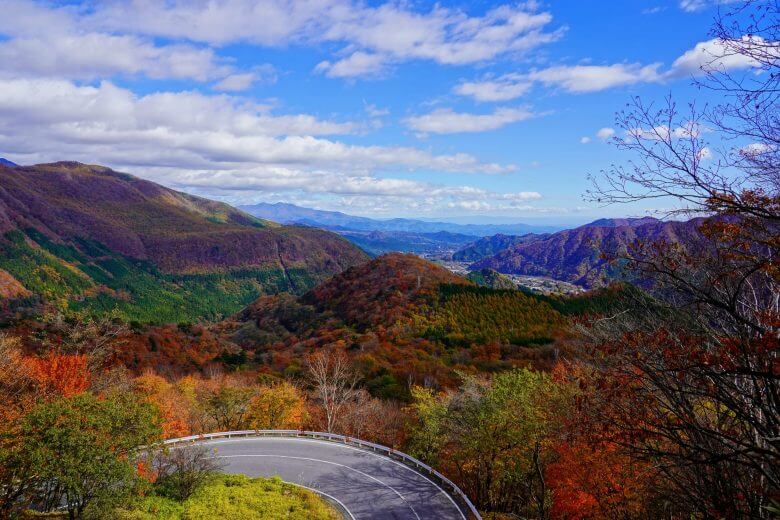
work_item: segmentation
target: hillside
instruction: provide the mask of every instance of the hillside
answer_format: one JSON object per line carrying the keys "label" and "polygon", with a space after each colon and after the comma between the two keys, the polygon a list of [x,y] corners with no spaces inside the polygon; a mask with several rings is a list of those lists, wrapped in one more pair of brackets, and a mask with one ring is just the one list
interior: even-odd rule
{"label": "hillside", "polygon": [[65,162],[24,167],[0,167],[0,267],[28,291],[59,306],[98,311],[117,309],[126,319],[152,322],[185,321],[217,317],[234,312],[261,294],[280,291],[304,292],[320,281],[366,259],[365,254],[335,234],[311,228],[286,227],[252,217],[225,204],[181,193],[147,181],[99,166]]}
{"label": "hillside", "polygon": [[472,264],[471,269],[492,268],[502,273],[544,276],[577,284],[586,287],[599,287],[619,278],[624,274],[620,265],[611,265],[604,255],[608,256],[623,253],[638,241],[645,243],[660,241],[679,244],[695,251],[707,251],[706,242],[698,231],[699,219],[683,222],[644,219],[633,222],[606,221],[606,225],[591,224],[553,234],[545,239],[513,246]]}
{"label": "hillside", "polygon": [[263,296],[234,318],[223,323],[224,331],[257,362],[267,365],[270,370],[294,374],[301,369],[301,357],[314,349],[327,346],[343,348],[354,357],[368,388],[376,395],[405,397],[409,381],[450,387],[458,381],[456,370],[497,370],[531,363],[543,365],[553,362],[556,348],[561,348],[556,339],[565,333],[566,318],[547,302],[515,290],[496,290],[480,287],[436,265],[412,255],[390,254],[349,269],[297,299],[290,295]]}
{"label": "hillside", "polygon": [[488,268],[470,272],[467,278],[478,285],[494,289],[517,289],[517,285],[513,282],[511,278],[492,269]]}
{"label": "hillside", "polygon": [[512,235],[498,234],[482,238],[468,244],[454,253],[452,259],[456,261],[469,262],[475,262],[484,258],[492,256],[510,247],[529,243],[547,238],[549,234],[534,234],[530,233],[523,235]]}

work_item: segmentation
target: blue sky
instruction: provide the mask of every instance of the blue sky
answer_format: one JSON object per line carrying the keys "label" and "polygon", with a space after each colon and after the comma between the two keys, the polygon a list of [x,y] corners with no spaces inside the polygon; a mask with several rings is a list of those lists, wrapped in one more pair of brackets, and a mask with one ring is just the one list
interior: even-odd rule
{"label": "blue sky", "polygon": [[[0,0],[0,155],[23,164],[66,159],[108,165],[175,188],[235,203],[283,201],[369,216],[480,219],[491,217],[520,221],[581,222],[603,215],[640,215],[664,205],[600,208],[583,200],[588,174],[629,159],[608,143],[615,133],[614,114],[634,95],[656,102],[671,94],[680,101],[712,102],[712,94],[691,85],[700,65],[718,54],[708,30],[722,0],[503,2],[359,2],[348,0],[113,1],[52,3]],[[723,67],[746,70],[751,64],[732,58]]]}

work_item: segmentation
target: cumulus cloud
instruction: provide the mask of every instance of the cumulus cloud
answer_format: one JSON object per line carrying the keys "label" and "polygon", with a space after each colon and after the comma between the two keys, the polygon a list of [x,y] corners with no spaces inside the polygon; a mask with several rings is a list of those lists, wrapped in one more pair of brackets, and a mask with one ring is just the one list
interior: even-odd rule
{"label": "cumulus cloud", "polygon": [[596,137],[602,140],[606,140],[613,136],[615,134],[615,130],[613,128],[607,127],[603,127],[596,132]]}
{"label": "cumulus cloud", "polygon": [[[506,101],[518,98],[525,94],[536,84],[559,88],[570,93],[585,93],[601,91],[613,88],[638,84],[659,83],[682,77],[700,75],[709,70],[727,71],[753,68],[759,66],[755,60],[728,50],[716,39],[698,43],[680,56],[664,71],[660,63],[644,65],[640,63],[622,63],[607,65],[563,65],[534,70],[526,73],[511,73],[495,78],[491,77],[476,81],[463,82],[453,89],[456,94],[471,97],[478,101]],[[778,46],[778,58],[780,58],[780,46]]]}
{"label": "cumulus cloud", "polygon": [[767,154],[774,151],[776,148],[766,143],[757,143],[751,143],[740,148],[739,153],[745,156],[752,157],[758,157],[762,155]]}
{"label": "cumulus cloud", "polygon": [[661,78],[658,72],[660,64],[643,65],[639,64],[621,64],[599,66],[595,65],[558,66],[530,72],[528,76],[532,81],[536,81],[549,86],[558,86],[569,92],[578,93],[599,91],[619,86],[632,85],[637,83],[658,82]]}
{"label": "cumulus cloud", "polygon": [[[116,73],[133,74],[142,73],[154,78],[214,79],[220,64],[211,48],[241,42],[264,46],[330,43],[336,51],[336,58],[320,61],[315,70],[331,77],[348,78],[378,74],[391,64],[412,60],[427,60],[442,64],[460,65],[482,62],[507,54],[518,55],[559,38],[563,31],[549,29],[553,15],[539,10],[533,2],[495,7],[482,16],[472,16],[461,10],[437,5],[425,11],[406,3],[389,3],[373,6],[357,0],[319,0],[296,2],[285,0],[236,0],[151,2],[143,0],[121,0],[95,3],[88,9],[70,5],[56,6],[21,0],[10,0],[4,4],[4,21],[0,21],[0,33],[9,37],[0,56],[6,67],[20,73],[83,79],[111,76]],[[236,78],[239,72],[222,70],[226,90],[241,90],[232,85],[247,85],[249,78]],[[155,38],[190,44],[155,45]],[[178,63],[186,70],[175,70]]]}
{"label": "cumulus cloud", "polygon": [[214,171],[191,170],[183,173],[173,173],[169,170],[154,167],[142,169],[143,173],[169,185],[211,197],[247,203],[255,201],[258,193],[262,193],[262,200],[282,200],[317,206],[327,205],[342,210],[347,207],[356,212],[369,211],[373,214],[384,212],[397,213],[401,211],[421,214],[434,212],[446,208],[455,208],[490,211],[497,210],[541,210],[533,202],[543,198],[538,192],[513,192],[503,193],[467,186],[448,186],[440,184],[403,179],[357,175],[334,171],[309,171],[287,166],[259,166],[245,169]]}
{"label": "cumulus cloud", "polygon": [[454,89],[456,93],[472,97],[479,101],[494,101],[515,99],[529,91],[534,84],[540,84],[551,87],[557,87],[571,93],[584,93],[600,91],[616,87],[651,82],[663,81],[663,75],[659,72],[660,64],[643,65],[639,64],[620,64],[609,65],[591,65],[555,66],[536,70],[523,74],[512,73],[497,78],[474,82],[465,82]]}
{"label": "cumulus cloud", "polygon": [[489,60],[506,53],[520,53],[560,38],[561,30],[546,30],[552,21],[551,13],[534,10],[534,3],[494,7],[483,16],[471,16],[460,10],[436,6],[427,12],[417,12],[407,3],[390,3],[374,6],[350,0],[330,0],[299,2],[280,0],[226,0],[211,2],[174,1],[170,2],[121,1],[99,6],[89,19],[91,25],[108,29],[222,45],[237,42],[274,46],[306,42],[332,42],[343,45],[349,55],[335,62],[328,60],[319,64],[318,70],[336,77],[351,77],[379,72],[385,63],[415,59],[430,60],[444,64],[466,64]]}
{"label": "cumulus cloud", "polygon": [[521,108],[499,108],[488,114],[459,113],[449,109],[438,109],[427,114],[406,118],[405,122],[409,128],[421,133],[451,134],[456,133],[481,132],[498,129],[509,124],[529,119],[535,115],[529,109],[520,107]]}
{"label": "cumulus cloud", "polygon": [[506,101],[518,98],[530,90],[533,84],[531,80],[518,74],[508,74],[493,80],[489,80],[474,82],[464,82],[457,86],[454,90],[457,94],[464,96],[469,96],[480,102],[497,102]]}
{"label": "cumulus cloud", "polygon": [[584,136],[580,138],[580,143],[582,144],[586,144],[590,143],[591,139],[591,138],[587,136]]}
{"label": "cumulus cloud", "polygon": [[67,159],[106,164],[168,185],[211,196],[230,196],[234,201],[239,193],[307,193],[321,196],[370,197],[380,204],[393,200],[393,208],[412,208],[426,200],[430,209],[446,207],[449,203],[480,201],[486,204],[511,206],[541,198],[537,192],[498,193],[467,186],[448,186],[435,183],[386,177],[387,173],[423,169],[437,171],[497,173],[511,171],[513,167],[481,162],[467,154],[437,155],[410,147],[351,145],[321,136],[353,132],[355,125],[318,119],[309,115],[274,115],[267,109],[227,95],[205,95],[193,92],[159,93],[140,96],[106,81],[96,86],[80,86],[65,80],[0,80],[0,149],[27,163]]}
{"label": "cumulus cloud", "polygon": [[42,36],[17,38],[0,42],[0,74],[7,76],[33,76],[84,79],[91,79],[121,75],[131,75],[142,74],[153,79],[168,78],[203,81],[227,74],[231,69],[221,62],[211,49],[199,48],[189,45],[175,45],[157,46],[138,37],[97,33],[77,34],[59,34],[54,33]]}
{"label": "cumulus cloud", "polygon": [[64,80],[0,80],[0,147],[10,153],[26,154],[35,150],[51,158],[73,157],[74,150],[89,162],[102,161],[112,164],[119,160],[126,164],[163,165],[214,170],[261,165],[294,165],[300,168],[345,170],[362,173],[393,167],[413,170],[422,168],[443,171],[498,173],[507,171],[508,167],[490,163],[486,164],[467,154],[439,155],[409,147],[351,145],[317,136],[345,134],[355,131],[355,124],[322,120],[307,114],[273,115],[265,108],[225,95],[207,96],[196,92],[156,93],[140,96],[106,81],[97,86],[79,86]]}
{"label": "cumulus cloud", "polygon": [[[726,71],[752,68],[759,65],[755,60],[747,56],[730,51],[717,39],[711,39],[697,44],[674,61],[671,68],[667,74],[672,77],[699,75],[708,70],[721,70]],[[780,57],[780,49],[777,56]]]}

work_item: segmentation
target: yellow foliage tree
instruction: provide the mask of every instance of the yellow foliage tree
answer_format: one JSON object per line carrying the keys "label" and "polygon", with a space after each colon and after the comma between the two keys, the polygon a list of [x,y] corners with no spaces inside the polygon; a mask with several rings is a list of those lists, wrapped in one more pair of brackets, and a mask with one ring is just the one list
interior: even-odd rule
{"label": "yellow foliage tree", "polygon": [[250,401],[248,414],[250,427],[254,429],[299,429],[304,418],[305,406],[305,399],[301,391],[291,383],[285,381],[274,385],[261,387],[259,393]]}

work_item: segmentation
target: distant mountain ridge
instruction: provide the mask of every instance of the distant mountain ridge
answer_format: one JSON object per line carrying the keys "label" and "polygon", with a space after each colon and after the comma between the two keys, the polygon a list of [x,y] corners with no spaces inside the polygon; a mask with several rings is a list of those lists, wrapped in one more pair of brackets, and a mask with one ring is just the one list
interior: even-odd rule
{"label": "distant mountain ridge", "polygon": [[428,233],[446,232],[479,237],[500,233],[509,234],[543,233],[560,230],[560,227],[527,225],[522,223],[489,225],[490,224],[459,224],[444,222],[432,222],[413,219],[399,218],[383,220],[349,215],[341,212],[315,210],[285,203],[259,203],[252,205],[239,206],[240,209],[254,216],[282,223],[298,223],[331,229],[340,228],[361,231]]}
{"label": "distant mountain ridge", "polygon": [[641,226],[647,224],[657,224],[663,221],[653,217],[639,217],[637,218],[602,218],[587,224],[582,227],[620,227],[624,226],[635,227]]}
{"label": "distant mountain ridge", "polygon": [[669,221],[647,218],[643,219],[605,219],[573,229],[555,233],[544,239],[511,246],[493,255],[477,261],[469,267],[474,270],[490,268],[502,273],[549,277],[573,283],[588,288],[599,287],[619,278],[624,274],[620,265],[613,265],[603,256],[624,253],[628,247],[638,241],[646,243],[660,240],[677,244],[692,251],[707,251],[707,242],[698,229],[703,219],[695,219],[685,222]]}
{"label": "distant mountain ridge", "polygon": [[513,235],[497,234],[488,237],[484,237],[469,244],[455,252],[452,257],[454,261],[469,262],[475,262],[494,255],[513,246],[524,244],[547,238],[550,234],[537,234]]}
{"label": "distant mountain ridge", "polygon": [[0,157],[0,165],[10,167],[15,167],[19,165],[17,164],[4,158]]}
{"label": "distant mountain ridge", "polygon": [[72,307],[106,311],[117,307],[127,318],[148,321],[184,321],[232,313],[261,294],[287,290],[300,293],[344,269],[368,259],[363,252],[336,234],[312,228],[283,226],[253,217],[228,205],[178,192],[139,178],[103,167],[72,162],[0,168],[0,268],[27,290],[49,301],[60,301]]}

